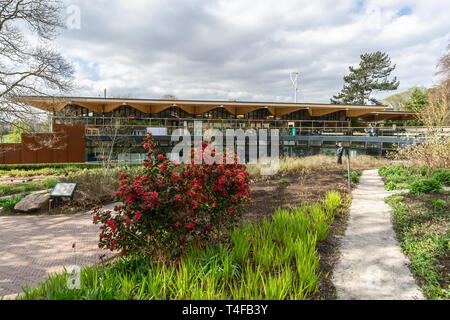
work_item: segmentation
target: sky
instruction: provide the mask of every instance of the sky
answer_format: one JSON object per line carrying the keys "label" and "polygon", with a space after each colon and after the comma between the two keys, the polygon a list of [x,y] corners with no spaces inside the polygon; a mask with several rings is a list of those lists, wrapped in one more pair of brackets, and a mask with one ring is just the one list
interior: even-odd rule
{"label": "sky", "polygon": [[298,102],[325,103],[342,89],[344,75],[348,74],[350,65],[357,66],[363,53],[382,51],[387,53],[396,67],[392,74],[401,82],[398,90],[376,94],[379,99],[415,86],[431,86],[438,81],[435,76],[436,64],[450,42],[450,1],[424,0],[417,1],[383,0],[376,1],[324,0],[307,1],[299,0],[254,1],[240,0],[164,0],[72,0],[66,2],[65,20],[67,25],[55,42],[62,54],[74,65],[77,88],[71,95],[84,96],[103,96],[106,87],[108,97],[141,98],[160,98],[167,93],[182,99],[261,101],[293,102],[294,98],[290,72],[299,72],[298,87]]}

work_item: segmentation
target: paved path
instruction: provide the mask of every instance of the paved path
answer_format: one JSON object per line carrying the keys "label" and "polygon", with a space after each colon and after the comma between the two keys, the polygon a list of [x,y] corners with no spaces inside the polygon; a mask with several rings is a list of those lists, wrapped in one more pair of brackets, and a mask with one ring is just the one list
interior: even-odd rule
{"label": "paved path", "polygon": [[357,299],[361,300],[372,299],[380,300],[385,299],[399,300],[414,299],[424,299],[408,267],[409,261],[403,254],[396,240],[391,221],[391,208],[384,202],[384,198],[392,193],[384,190],[384,184],[376,170],[367,170],[362,173],[359,184],[352,194],[353,196],[347,228],[340,251],[341,257],[333,273],[333,282],[338,292],[338,299]]}
{"label": "paved path", "polygon": [[[81,214],[42,216],[0,216],[0,296],[9,296],[21,292],[21,287],[27,283],[31,286],[46,280],[49,273],[62,271],[64,266],[77,265],[81,267],[85,264],[90,265],[99,261],[100,257],[106,254],[105,258],[112,256],[109,251],[98,249],[98,242],[99,226],[92,223],[92,217],[90,213],[81,213]],[[75,242],[75,249],[71,248]]]}

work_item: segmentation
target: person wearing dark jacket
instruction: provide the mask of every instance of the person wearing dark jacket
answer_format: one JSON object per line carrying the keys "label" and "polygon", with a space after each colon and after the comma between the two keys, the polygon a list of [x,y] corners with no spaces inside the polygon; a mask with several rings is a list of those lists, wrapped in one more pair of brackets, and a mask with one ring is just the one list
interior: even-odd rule
{"label": "person wearing dark jacket", "polygon": [[339,142],[339,143],[336,144],[337,152],[337,164],[342,164],[342,157],[344,149],[345,148],[341,145],[343,144]]}

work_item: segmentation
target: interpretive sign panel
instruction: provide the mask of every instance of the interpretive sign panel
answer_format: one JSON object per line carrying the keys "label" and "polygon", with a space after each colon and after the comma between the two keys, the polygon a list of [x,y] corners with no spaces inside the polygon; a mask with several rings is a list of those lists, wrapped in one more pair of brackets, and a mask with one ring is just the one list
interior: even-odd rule
{"label": "interpretive sign panel", "polygon": [[68,197],[72,198],[77,186],[77,183],[57,183],[51,192],[50,196],[53,197]]}

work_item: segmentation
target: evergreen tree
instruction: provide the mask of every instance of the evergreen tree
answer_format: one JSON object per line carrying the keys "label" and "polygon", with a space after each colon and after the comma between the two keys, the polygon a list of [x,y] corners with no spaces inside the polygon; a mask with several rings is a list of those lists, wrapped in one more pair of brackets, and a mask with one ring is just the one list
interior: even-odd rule
{"label": "evergreen tree", "polygon": [[404,106],[406,110],[414,111],[417,112],[422,112],[425,107],[427,103],[427,96],[426,92],[423,91],[418,88],[415,88],[412,93],[410,99],[405,102]]}
{"label": "evergreen tree", "polygon": [[395,69],[396,65],[391,66],[391,61],[388,55],[379,51],[372,53],[367,53],[360,56],[361,60],[357,68],[349,66],[350,74],[344,77],[344,86],[341,92],[331,98],[331,103],[336,104],[354,104],[363,105],[367,102],[370,102],[374,104],[380,104],[376,99],[370,96],[373,92],[378,91],[396,90],[400,84],[395,76],[392,80],[387,80],[393,70]]}

